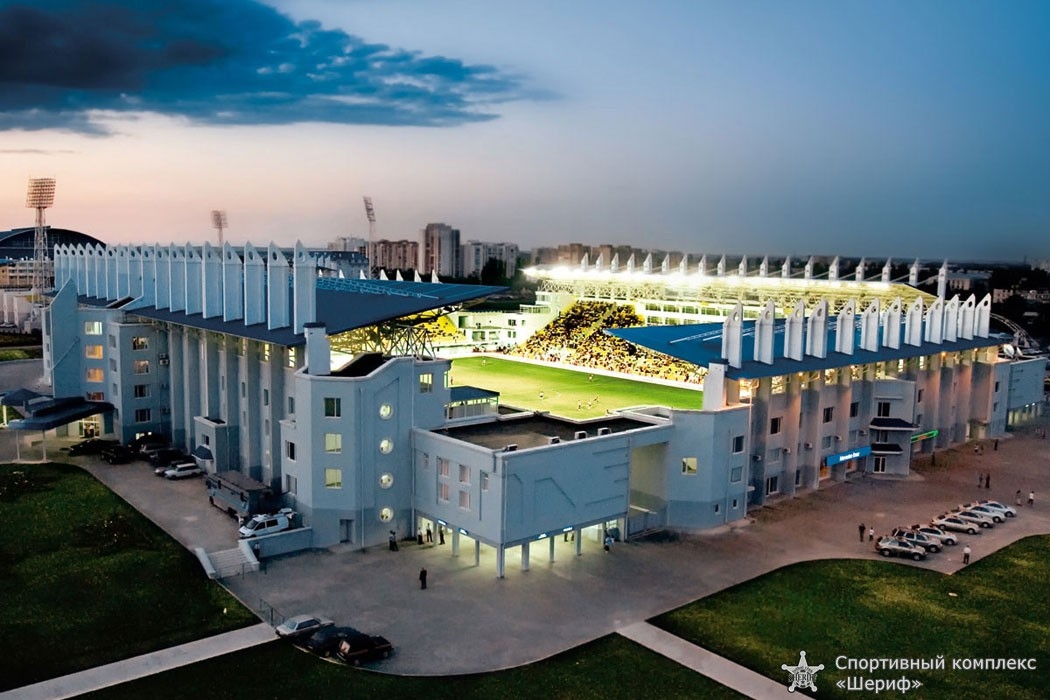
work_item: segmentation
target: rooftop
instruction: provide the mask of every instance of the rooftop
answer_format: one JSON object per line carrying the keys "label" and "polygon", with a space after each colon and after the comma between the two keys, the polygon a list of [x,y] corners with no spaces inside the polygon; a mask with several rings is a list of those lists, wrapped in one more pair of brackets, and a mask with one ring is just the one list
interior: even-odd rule
{"label": "rooftop", "polygon": [[436,430],[432,432],[486,448],[497,450],[511,444],[518,445],[518,450],[547,445],[551,437],[558,437],[564,442],[574,441],[576,431],[586,431],[589,437],[595,437],[599,428],[608,428],[611,433],[620,433],[637,429],[651,427],[650,423],[617,416],[611,416],[581,423],[558,419],[542,413],[537,413],[524,418],[501,420]]}

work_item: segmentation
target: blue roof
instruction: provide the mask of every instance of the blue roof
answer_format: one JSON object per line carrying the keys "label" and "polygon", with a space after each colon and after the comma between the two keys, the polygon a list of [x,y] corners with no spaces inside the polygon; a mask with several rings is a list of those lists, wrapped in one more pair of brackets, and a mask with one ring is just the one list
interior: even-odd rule
{"label": "blue roof", "polygon": [[496,398],[500,396],[499,392],[484,389],[477,387],[463,385],[465,386],[454,386],[450,388],[450,402],[458,402],[481,399],[487,399]]}
{"label": "blue roof", "polygon": [[[774,322],[774,360],[772,365],[753,360],[755,341],[755,321],[745,321],[742,336],[742,368],[726,367],[726,377],[733,379],[751,379],[786,375],[795,372],[812,371],[931,355],[938,353],[994,346],[1010,340],[1007,335],[993,334],[986,338],[960,339],[954,342],[924,343],[920,347],[903,343],[903,323],[901,344],[897,349],[881,346],[883,328],[879,329],[879,350],[873,351],[860,349],[860,325],[854,324],[854,353],[850,355],[834,351],[838,333],[836,319],[831,319],[828,324],[826,359],[805,355],[801,361],[783,357],[785,320],[781,319]],[[726,364],[721,355],[723,323],[716,323],[670,326],[652,326],[605,330],[609,334],[650,350],[703,367],[713,364]]]}
{"label": "blue roof", "polygon": [[111,411],[115,408],[109,402],[90,402],[78,397],[50,399],[42,404],[37,403],[31,408],[32,413],[21,419],[9,421],[9,428],[16,430],[48,430],[90,416]]}

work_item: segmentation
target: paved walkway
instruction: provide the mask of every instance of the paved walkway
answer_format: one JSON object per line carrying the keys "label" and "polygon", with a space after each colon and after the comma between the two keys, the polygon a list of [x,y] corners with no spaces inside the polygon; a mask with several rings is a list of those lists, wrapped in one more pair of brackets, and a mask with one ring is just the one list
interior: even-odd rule
{"label": "paved walkway", "polygon": [[[759,674],[645,622],[638,622],[619,629],[619,634],[750,698],[757,700],[780,700],[791,697],[809,697],[797,690],[789,693],[787,683],[779,684]],[[785,671],[785,679],[789,678]]]}
{"label": "paved walkway", "polygon": [[246,648],[276,640],[272,626],[260,624],[98,667],[5,692],[0,694],[0,700],[61,700],[165,671]]}

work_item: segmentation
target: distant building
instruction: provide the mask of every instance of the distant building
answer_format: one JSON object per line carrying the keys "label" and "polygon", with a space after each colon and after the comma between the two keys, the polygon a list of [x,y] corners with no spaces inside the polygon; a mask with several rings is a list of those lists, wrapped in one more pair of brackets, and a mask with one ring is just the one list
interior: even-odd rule
{"label": "distant building", "polygon": [[477,241],[469,241],[462,245],[462,276],[467,277],[475,275],[480,278],[482,270],[489,260],[495,259],[504,264],[506,277],[513,277],[516,271],[519,252],[518,244],[510,243],[492,243]]}
{"label": "distant building", "polygon": [[375,265],[384,269],[419,269],[419,242],[406,240],[392,241],[383,239],[375,243]]}
{"label": "distant building", "polygon": [[349,251],[367,254],[368,241],[366,239],[357,237],[338,237],[328,244],[327,249],[331,251]]}
{"label": "distant building", "polygon": [[991,276],[989,272],[952,271],[947,273],[947,281],[948,289],[954,291],[971,291],[977,288],[985,288],[989,284]]}
{"label": "distant building", "polygon": [[425,274],[435,271],[441,276],[452,277],[462,277],[462,260],[460,248],[460,231],[443,223],[429,223],[423,231],[423,245],[421,265],[421,272]]}

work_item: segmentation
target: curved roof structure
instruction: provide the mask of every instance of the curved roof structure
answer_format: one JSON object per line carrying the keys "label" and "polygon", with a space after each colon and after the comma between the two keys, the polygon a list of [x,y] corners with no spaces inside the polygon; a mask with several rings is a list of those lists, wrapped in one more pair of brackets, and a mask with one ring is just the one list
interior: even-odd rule
{"label": "curved roof structure", "polygon": [[[34,257],[35,243],[35,227],[23,227],[0,232],[0,258],[19,259],[30,259]],[[106,246],[104,242],[84,233],[68,229],[47,226],[48,240],[48,256],[53,258],[53,247],[59,245],[99,245]]]}

